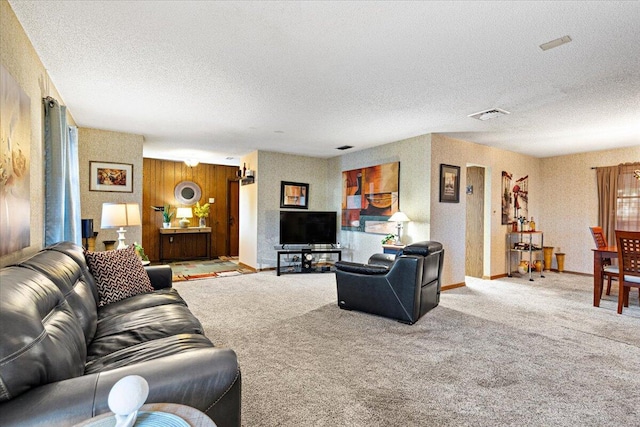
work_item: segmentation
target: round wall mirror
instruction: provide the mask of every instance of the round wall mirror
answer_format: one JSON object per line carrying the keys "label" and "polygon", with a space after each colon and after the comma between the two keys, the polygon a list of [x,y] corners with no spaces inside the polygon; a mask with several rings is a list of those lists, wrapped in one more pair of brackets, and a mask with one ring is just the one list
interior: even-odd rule
{"label": "round wall mirror", "polygon": [[174,194],[176,200],[180,203],[188,206],[193,205],[200,200],[201,196],[201,190],[199,186],[195,182],[189,181],[182,181],[175,187]]}

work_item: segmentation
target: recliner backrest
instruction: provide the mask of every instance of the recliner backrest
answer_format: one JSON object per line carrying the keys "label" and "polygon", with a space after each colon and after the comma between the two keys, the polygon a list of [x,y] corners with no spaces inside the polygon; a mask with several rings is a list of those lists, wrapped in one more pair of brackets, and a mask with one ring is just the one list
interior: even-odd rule
{"label": "recliner backrest", "polygon": [[432,282],[435,280],[439,280],[441,272],[444,251],[441,243],[433,241],[422,241],[406,246],[403,250],[403,255],[420,255],[425,257],[425,260],[423,264],[422,285],[423,286]]}

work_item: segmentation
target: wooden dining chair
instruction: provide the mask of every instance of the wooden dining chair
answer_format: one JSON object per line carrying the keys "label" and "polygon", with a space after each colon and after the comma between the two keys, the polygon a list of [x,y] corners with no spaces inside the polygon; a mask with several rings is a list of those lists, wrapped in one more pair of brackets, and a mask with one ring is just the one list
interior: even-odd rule
{"label": "wooden dining chair", "polygon": [[[610,258],[605,258],[602,260],[603,264],[603,268],[602,272],[603,278],[607,279],[606,295],[610,295],[612,279],[617,279],[619,272],[618,266],[612,264]],[[607,240],[604,233],[602,227],[597,226],[595,227],[590,227],[590,230],[597,248],[600,249],[604,248],[608,246]],[[604,279],[602,282],[604,283]]]}
{"label": "wooden dining chair", "polygon": [[628,307],[629,303],[629,292],[631,287],[636,287],[640,290],[640,232],[615,230],[618,253],[619,270],[618,283],[619,281],[618,304],[618,314],[622,313],[623,307]]}

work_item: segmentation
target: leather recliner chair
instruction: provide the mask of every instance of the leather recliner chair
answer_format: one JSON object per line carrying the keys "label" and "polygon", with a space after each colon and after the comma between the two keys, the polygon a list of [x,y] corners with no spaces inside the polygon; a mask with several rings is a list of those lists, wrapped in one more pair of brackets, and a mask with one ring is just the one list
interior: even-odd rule
{"label": "leather recliner chair", "polygon": [[407,324],[413,324],[421,317],[439,304],[444,251],[442,244],[434,241],[424,241],[409,245],[396,257],[380,254],[373,255],[365,265],[346,261],[336,261],[336,275],[338,303],[340,309],[355,310],[391,318]]}

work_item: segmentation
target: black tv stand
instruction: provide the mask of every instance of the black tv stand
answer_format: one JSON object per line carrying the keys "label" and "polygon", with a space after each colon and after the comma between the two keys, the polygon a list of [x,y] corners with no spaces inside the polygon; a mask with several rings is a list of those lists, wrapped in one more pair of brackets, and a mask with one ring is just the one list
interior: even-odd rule
{"label": "black tv stand", "polygon": [[[283,249],[277,251],[277,265],[276,269],[277,275],[292,273],[321,273],[335,271],[333,264],[320,265],[314,260],[306,260],[302,257],[310,253],[312,257],[314,254],[336,254],[339,262],[341,259],[342,249],[333,247],[330,249],[313,249],[312,247],[308,247],[295,249],[285,249],[283,244]],[[300,264],[298,265],[290,265],[283,267],[281,265],[281,258],[288,255],[299,255],[299,261],[294,261]]]}

